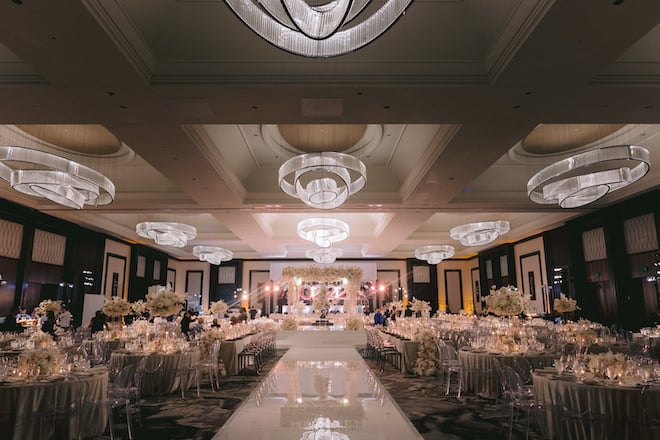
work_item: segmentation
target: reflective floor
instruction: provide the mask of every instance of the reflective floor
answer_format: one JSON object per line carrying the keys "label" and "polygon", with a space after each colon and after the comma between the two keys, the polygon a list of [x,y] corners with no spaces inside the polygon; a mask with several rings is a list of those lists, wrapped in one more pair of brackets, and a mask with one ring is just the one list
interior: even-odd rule
{"label": "reflective floor", "polygon": [[354,348],[294,348],[289,350],[260,385],[214,436],[213,440],[221,440],[249,438],[253,440],[317,440],[394,440],[423,439],[396,404]]}

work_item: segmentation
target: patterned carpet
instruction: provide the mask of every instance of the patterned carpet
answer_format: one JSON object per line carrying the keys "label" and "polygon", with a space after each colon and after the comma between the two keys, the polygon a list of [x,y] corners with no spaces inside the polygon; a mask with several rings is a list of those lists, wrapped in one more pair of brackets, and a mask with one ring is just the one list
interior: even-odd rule
{"label": "patterned carpet", "polygon": [[[431,440],[480,439],[507,439],[509,434],[509,410],[493,401],[470,396],[458,398],[446,396],[437,378],[405,377],[389,364],[383,373],[377,373],[381,382],[425,439]],[[201,389],[201,398],[190,392],[183,400],[179,394],[164,396],[159,403],[156,397],[145,401],[140,405],[139,421],[134,428],[136,440],[158,439],[163,440],[209,440],[260,382],[286,351],[278,350],[277,355],[266,362],[260,376],[249,370],[240,375],[223,378],[220,391],[214,392],[207,386]],[[523,428],[517,425],[512,438],[517,439],[525,438]],[[541,437],[532,430],[528,438],[537,439]],[[368,366],[377,371],[375,363],[367,358]],[[110,439],[107,434],[97,440]],[[120,432],[122,439],[126,437],[125,432]]]}

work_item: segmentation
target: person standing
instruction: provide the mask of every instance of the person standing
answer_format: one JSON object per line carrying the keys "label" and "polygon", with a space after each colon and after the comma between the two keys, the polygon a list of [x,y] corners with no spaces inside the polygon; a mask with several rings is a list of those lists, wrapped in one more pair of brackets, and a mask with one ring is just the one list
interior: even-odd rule
{"label": "person standing", "polygon": [[46,313],[46,318],[41,327],[41,329],[44,333],[48,333],[53,336],[55,335],[56,318],[55,315],[54,311],[50,310]]}
{"label": "person standing", "polygon": [[374,325],[379,325],[383,326],[385,322],[385,319],[382,313],[381,312],[380,308],[378,308],[375,313],[374,316]]}
{"label": "person standing", "polygon": [[71,330],[72,319],[72,315],[67,306],[63,304],[62,308],[63,308],[62,312],[58,315],[57,322],[58,326],[67,332]]}
{"label": "person standing", "polygon": [[181,327],[181,331],[187,340],[190,340],[190,327],[191,323],[195,321],[195,319],[191,317],[190,312],[186,311],[183,316],[180,323]]}
{"label": "person standing", "polygon": [[92,335],[99,331],[105,330],[109,330],[109,327],[107,323],[107,318],[105,314],[101,310],[97,310],[94,317],[92,317],[88,326],[91,330]]}
{"label": "person standing", "polygon": [[18,323],[18,319],[17,317],[20,313],[18,308],[14,308],[5,319],[4,323],[2,325],[2,332],[22,332],[24,329],[20,323]]}

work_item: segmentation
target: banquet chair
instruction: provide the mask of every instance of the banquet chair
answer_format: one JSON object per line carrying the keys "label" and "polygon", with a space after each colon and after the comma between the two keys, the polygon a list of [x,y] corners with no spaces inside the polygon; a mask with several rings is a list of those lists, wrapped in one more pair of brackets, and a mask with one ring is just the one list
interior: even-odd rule
{"label": "banquet chair", "polygon": [[[220,357],[221,341],[215,341],[210,350],[207,359],[202,359],[199,365],[200,369],[197,378],[198,382],[200,382],[205,370],[208,372],[209,379],[212,391],[216,391],[219,390],[219,375],[218,371],[220,366]],[[199,391],[199,384],[198,389]]]}
{"label": "banquet chair", "polygon": [[200,362],[196,360],[193,352],[187,351],[181,358],[181,362],[177,372],[182,399],[185,399],[185,392],[191,384],[191,380],[194,380],[197,390],[197,397],[200,397],[200,384],[202,371],[202,367]]}
{"label": "banquet chair", "polygon": [[137,389],[138,395],[138,403],[140,402],[141,396],[144,392],[145,387],[151,386],[158,398],[158,402],[160,403],[164,391],[161,378],[164,370],[162,357],[155,355],[149,355],[140,360],[136,368],[134,378],[134,383]]}
{"label": "banquet chair", "polygon": [[458,356],[456,349],[451,345],[447,344],[442,341],[438,340],[436,344],[438,351],[439,366],[441,373],[441,382],[446,373],[447,386],[446,387],[446,395],[450,395],[452,373],[456,373],[458,384],[457,396],[459,399],[461,395],[464,370],[463,366]]}
{"label": "banquet chair", "polygon": [[526,358],[522,357],[512,357],[510,367],[516,372],[522,381],[523,385],[532,385],[532,375],[533,369],[531,364]]}
{"label": "banquet chair", "polygon": [[610,430],[609,417],[605,414],[600,413],[597,406],[592,408],[591,406],[584,408],[579,407],[576,403],[568,399],[559,402],[561,409],[561,437],[579,440],[602,439],[618,439]]}
{"label": "banquet chair", "polygon": [[253,365],[257,374],[261,373],[260,372],[261,366],[262,346],[259,342],[259,337],[249,343],[238,355],[238,368],[239,372],[242,371],[249,366]]}
{"label": "banquet chair", "polygon": [[380,336],[375,329],[373,334],[376,354],[380,372],[384,372],[385,362],[389,360],[399,371],[401,369],[402,355],[390,342],[383,339],[381,335]]}
{"label": "banquet chair", "polygon": [[[51,438],[56,440],[63,439],[75,439],[79,437],[79,414],[82,404],[82,398],[80,380],[78,376],[74,374],[69,378],[68,385],[71,388],[65,393],[50,393],[45,397],[43,406],[35,412],[27,414],[24,424],[33,423],[37,422],[39,434],[37,438]],[[72,397],[69,400],[67,394]]]}
{"label": "banquet chair", "polygon": [[518,413],[521,412],[525,415],[525,438],[528,438],[529,434],[532,417],[537,415],[540,405],[535,398],[533,389],[530,385],[526,385],[515,370],[508,365],[501,366],[505,382],[505,391],[504,396],[508,401],[510,409],[509,428],[509,439],[513,439],[513,428],[515,423],[518,418]]}

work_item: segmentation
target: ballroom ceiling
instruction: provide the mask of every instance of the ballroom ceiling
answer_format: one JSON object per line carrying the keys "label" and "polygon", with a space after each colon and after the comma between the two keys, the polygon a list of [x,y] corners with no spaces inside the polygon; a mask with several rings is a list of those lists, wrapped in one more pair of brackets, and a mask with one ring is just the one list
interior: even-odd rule
{"label": "ballroom ceiling", "polygon": [[[221,0],[90,0],[58,2],[23,1],[0,2],[0,145],[19,145],[50,151],[77,160],[109,176],[117,187],[113,204],[76,211],[14,191],[0,180],[0,197],[129,241],[154,245],[135,233],[135,224],[144,221],[182,222],[196,226],[199,235],[184,248],[159,247],[176,258],[193,259],[192,245],[217,245],[233,251],[235,258],[302,258],[312,244],[297,237],[296,224],[309,217],[333,217],[348,223],[351,233],[340,245],[344,258],[411,258],[417,246],[451,243],[460,259],[501,243],[516,241],[563,224],[567,220],[660,186],[660,1],[598,0],[415,0],[406,13],[384,35],[364,48],[336,58],[309,59],[289,54],[265,42],[240,21]],[[641,180],[590,205],[575,210],[535,204],[527,198],[527,180],[544,166],[586,148],[633,143],[650,149],[652,170]],[[367,186],[337,210],[314,210],[280,191],[277,180],[279,166],[296,153],[344,150],[367,164]],[[466,247],[451,239],[448,230],[465,222],[509,220],[512,230],[490,246]]]}

